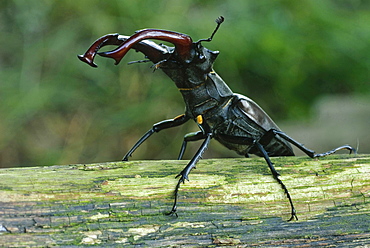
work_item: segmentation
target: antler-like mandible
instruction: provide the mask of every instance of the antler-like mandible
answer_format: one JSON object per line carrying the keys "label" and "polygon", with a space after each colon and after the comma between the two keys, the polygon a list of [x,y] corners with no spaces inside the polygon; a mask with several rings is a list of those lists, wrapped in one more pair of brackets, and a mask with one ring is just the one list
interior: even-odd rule
{"label": "antler-like mandible", "polygon": [[106,45],[120,45],[123,41],[118,39],[119,35],[120,34],[108,34],[101,37],[94,42],[89,48],[86,52],[86,53],[82,55],[78,55],[78,58],[82,61],[88,64],[93,67],[97,67],[97,66],[93,61],[98,50],[102,47]]}
{"label": "antler-like mandible", "polygon": [[175,51],[181,59],[186,60],[190,59],[190,51],[193,43],[191,37],[187,35],[171,31],[155,29],[145,29],[140,31],[133,35],[117,48],[115,50],[107,52],[99,53],[98,54],[105,57],[113,58],[116,62],[117,65],[128,51],[130,49],[137,43],[143,40],[148,39],[155,39],[169,42],[175,45]]}

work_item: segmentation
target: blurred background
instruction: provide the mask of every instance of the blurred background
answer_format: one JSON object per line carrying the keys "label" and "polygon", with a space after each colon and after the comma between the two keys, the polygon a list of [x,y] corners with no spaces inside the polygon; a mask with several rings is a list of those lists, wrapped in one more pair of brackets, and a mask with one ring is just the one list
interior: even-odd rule
{"label": "blurred background", "polygon": [[[132,51],[124,59],[119,66],[114,66],[113,60],[97,58],[98,68],[92,68],[78,60],[76,54],[82,54],[100,36],[110,33],[130,35],[143,28],[158,28],[176,31],[188,34],[195,40],[209,37],[215,26],[214,20],[222,14],[225,19],[213,41],[206,44],[207,48],[221,52],[214,66],[215,70],[229,85],[233,91],[246,95],[255,100],[275,121],[286,133],[318,152],[322,152],[344,144],[349,144],[358,148],[360,153],[370,153],[370,93],[370,1],[362,0],[293,1],[215,0],[167,0],[153,1],[149,0],[133,1],[63,0],[59,1],[37,0],[1,0],[0,8],[0,167],[10,167],[119,161],[128,150],[154,123],[182,114],[185,108],[182,98],[172,81],[159,70],[153,73],[150,63],[127,65],[126,62],[143,59],[143,55]],[[189,122],[182,126],[155,134],[134,153],[133,159],[176,159],[184,134],[199,130],[194,123]],[[237,155],[213,141],[204,158],[233,157]],[[190,144],[185,158],[189,159],[200,145],[196,142]]]}

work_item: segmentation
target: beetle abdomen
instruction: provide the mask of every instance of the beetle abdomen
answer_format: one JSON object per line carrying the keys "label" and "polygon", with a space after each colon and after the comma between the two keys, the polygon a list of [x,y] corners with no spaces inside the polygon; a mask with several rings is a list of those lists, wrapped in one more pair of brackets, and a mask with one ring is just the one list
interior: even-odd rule
{"label": "beetle abdomen", "polygon": [[[228,148],[235,151],[240,155],[253,154],[260,156],[262,156],[261,152],[254,147],[255,142],[259,142],[262,137],[271,129],[280,130],[276,124],[271,119],[255,102],[248,98],[239,94],[235,94],[232,102],[229,106],[227,111],[228,113],[227,122],[215,126],[215,139]],[[291,145],[286,141],[278,136],[268,137],[270,142],[263,142],[267,144],[262,144],[267,152],[269,156],[294,156],[294,155]]]}

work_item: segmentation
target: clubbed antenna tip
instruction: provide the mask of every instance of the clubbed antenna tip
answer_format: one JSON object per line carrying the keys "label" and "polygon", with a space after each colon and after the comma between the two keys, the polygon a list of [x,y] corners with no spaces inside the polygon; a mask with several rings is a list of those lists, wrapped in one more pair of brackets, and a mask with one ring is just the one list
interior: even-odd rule
{"label": "clubbed antenna tip", "polygon": [[197,43],[204,41],[210,42],[213,38],[213,37],[217,31],[221,24],[222,23],[224,22],[224,18],[223,16],[219,16],[215,21],[217,24],[216,28],[215,29],[210,37],[206,39],[200,39]]}
{"label": "clubbed antenna tip", "polygon": [[224,17],[222,16],[219,16],[215,21],[219,26],[223,21],[224,23]]}

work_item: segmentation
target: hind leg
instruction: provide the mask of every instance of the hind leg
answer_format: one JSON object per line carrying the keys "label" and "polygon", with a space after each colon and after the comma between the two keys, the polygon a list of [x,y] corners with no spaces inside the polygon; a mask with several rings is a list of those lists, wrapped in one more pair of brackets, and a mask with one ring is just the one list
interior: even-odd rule
{"label": "hind leg", "polygon": [[[310,157],[312,158],[321,157],[325,156],[330,155],[340,150],[344,150],[345,149],[350,151],[350,153],[356,153],[356,150],[352,147],[348,145],[344,145],[331,150],[323,153],[317,153],[314,151],[307,148],[302,144],[298,142],[283,132],[278,130],[271,129],[263,136],[269,136],[267,135],[272,134],[273,136],[277,135],[284,139],[295,146],[306,154]],[[263,139],[262,137],[261,140]]]}

